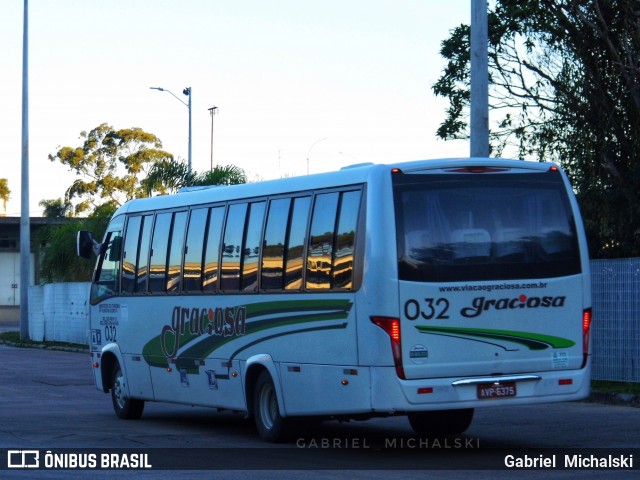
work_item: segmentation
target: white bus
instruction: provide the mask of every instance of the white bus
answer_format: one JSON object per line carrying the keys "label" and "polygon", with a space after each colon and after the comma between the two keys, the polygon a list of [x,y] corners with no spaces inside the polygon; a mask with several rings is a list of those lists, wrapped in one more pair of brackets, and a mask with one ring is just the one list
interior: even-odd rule
{"label": "white bus", "polygon": [[360,165],[329,173],[233,186],[215,187],[128,202],[116,211],[100,245],[85,231],[78,235],[79,255],[99,252],[90,297],[90,350],[97,389],[111,393],[115,412],[120,418],[140,418],[146,401],[160,401],[227,409],[254,417],[259,435],[267,441],[282,441],[308,420],[365,418],[405,414],[419,435],[458,434],[469,428],[475,408],[576,400],[589,395],[591,298],[587,248],[579,210],[566,175],[554,164],[495,159],[444,159],[388,165]]}

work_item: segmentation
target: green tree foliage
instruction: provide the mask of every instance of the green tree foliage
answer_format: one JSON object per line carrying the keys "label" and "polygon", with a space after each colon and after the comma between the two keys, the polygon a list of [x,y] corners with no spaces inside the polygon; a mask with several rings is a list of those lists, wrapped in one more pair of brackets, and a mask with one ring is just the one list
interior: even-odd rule
{"label": "green tree foliage", "polygon": [[96,209],[90,216],[80,219],[72,219],[67,223],[60,225],[46,227],[40,230],[35,239],[41,247],[40,274],[43,281],[47,283],[56,282],[90,281],[95,261],[90,262],[83,258],[78,257],[76,251],[76,238],[78,230],[88,230],[93,232],[95,238],[99,241],[103,236],[110,219],[115,210],[110,204],[106,204]]}
{"label": "green tree foliage", "polygon": [[63,218],[68,216],[69,205],[65,204],[64,200],[61,198],[56,199],[46,200],[42,200],[38,203],[43,209],[43,217],[50,218]]}
{"label": "green tree foliage", "polygon": [[80,137],[85,140],[79,147],[61,146],[56,153],[48,156],[51,161],[57,161],[68,167],[78,177],[66,191],[64,202],[67,207],[74,206],[70,211],[74,215],[91,212],[100,205],[109,204],[111,208],[133,198],[146,195],[139,179],[145,177],[148,170],[154,163],[171,160],[173,156],[162,149],[162,144],[159,138],[138,128],[114,130],[110,125],[104,123],[88,132],[81,132]]}
{"label": "green tree foliage", "polygon": [[180,188],[193,186],[224,185],[242,184],[247,182],[247,176],[242,168],[232,165],[222,166],[218,165],[213,169],[199,173],[188,170],[188,166],[183,163],[170,160],[155,163],[150,169],[148,176],[141,182],[146,194],[150,196],[154,193],[161,194],[173,193],[177,192]]}
{"label": "green tree foliage", "polygon": [[5,178],[0,178],[0,202],[1,200],[3,206],[2,211],[5,212],[6,210],[6,205],[10,197],[11,192],[8,186],[8,180]]}
{"label": "green tree foliage", "polygon": [[[527,2],[512,0],[498,0],[489,15],[490,108],[492,121],[491,140],[493,154],[500,155],[514,151],[519,158],[558,162],[568,171],[577,194],[585,220],[592,257],[640,256],[640,163],[635,159],[640,143],[640,26],[637,0],[613,0],[606,2],[578,2],[574,0],[539,0]],[[442,139],[467,138],[469,94],[469,26],[461,25],[442,43],[441,54],[447,62],[442,75],[433,86],[435,94],[449,99],[447,114],[437,133]]]}

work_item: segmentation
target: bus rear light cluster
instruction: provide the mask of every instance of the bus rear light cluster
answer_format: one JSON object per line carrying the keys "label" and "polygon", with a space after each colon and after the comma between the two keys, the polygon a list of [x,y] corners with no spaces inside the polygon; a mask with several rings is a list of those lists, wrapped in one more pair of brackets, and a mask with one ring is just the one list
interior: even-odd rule
{"label": "bus rear light cluster", "polygon": [[401,338],[400,319],[393,317],[382,317],[375,316],[371,317],[372,324],[373,323],[383,329],[390,337],[392,353],[397,376],[401,379],[405,379],[405,375],[402,363]]}
{"label": "bus rear light cluster", "polygon": [[592,309],[588,308],[583,311],[582,329],[583,331],[583,360],[582,369],[586,366],[588,358],[589,352],[590,334],[590,330],[592,318]]}

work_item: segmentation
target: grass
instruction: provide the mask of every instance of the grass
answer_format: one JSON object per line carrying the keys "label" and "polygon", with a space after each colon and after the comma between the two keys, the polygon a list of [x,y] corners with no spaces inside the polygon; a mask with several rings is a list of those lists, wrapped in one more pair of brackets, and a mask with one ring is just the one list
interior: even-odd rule
{"label": "grass", "polygon": [[10,342],[25,347],[57,347],[86,349],[88,345],[68,342],[50,341],[35,341],[27,339],[20,339],[20,332],[14,331],[10,331],[8,332],[0,332],[0,341]]}
{"label": "grass", "polygon": [[[604,393],[626,393],[640,395],[640,383],[592,380],[591,386],[593,392]],[[30,340],[21,340],[19,332],[15,331],[9,332],[0,332],[0,341],[5,341],[28,347],[64,347],[84,349],[88,345],[64,342],[42,342]]]}
{"label": "grass", "polygon": [[592,380],[591,385],[592,391],[600,393],[627,393],[631,394],[640,395],[640,383],[624,382],[604,381],[596,380]]}

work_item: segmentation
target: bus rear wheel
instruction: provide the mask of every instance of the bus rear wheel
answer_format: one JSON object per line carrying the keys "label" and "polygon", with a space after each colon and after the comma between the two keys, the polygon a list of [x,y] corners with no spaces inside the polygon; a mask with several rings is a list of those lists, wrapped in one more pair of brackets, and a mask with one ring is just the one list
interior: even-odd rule
{"label": "bus rear wheel", "polygon": [[260,375],[255,385],[253,404],[254,410],[254,419],[258,433],[263,440],[274,443],[290,440],[294,432],[292,418],[286,418],[281,416],[276,392],[273,381],[268,371],[264,370]]}
{"label": "bus rear wheel", "polygon": [[436,435],[457,435],[466,431],[469,427],[472,421],[474,413],[474,409],[460,409],[456,410],[444,410],[436,411],[414,412],[408,413],[408,419],[411,426],[416,433],[423,436]]}
{"label": "bus rear wheel", "polygon": [[144,401],[139,399],[130,398],[127,393],[124,375],[118,363],[113,367],[111,383],[111,395],[115,413],[119,418],[126,419],[139,419],[143,413],[144,407]]}

